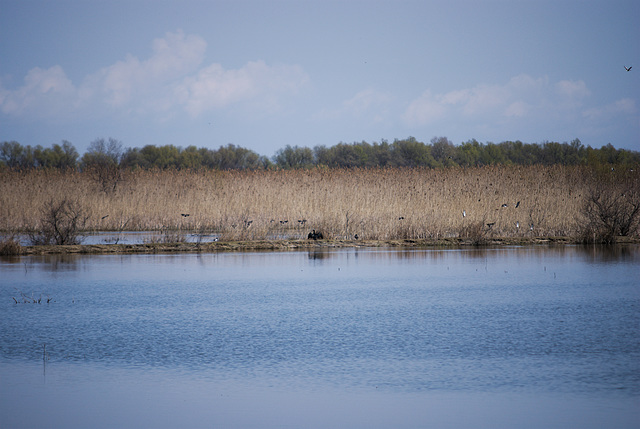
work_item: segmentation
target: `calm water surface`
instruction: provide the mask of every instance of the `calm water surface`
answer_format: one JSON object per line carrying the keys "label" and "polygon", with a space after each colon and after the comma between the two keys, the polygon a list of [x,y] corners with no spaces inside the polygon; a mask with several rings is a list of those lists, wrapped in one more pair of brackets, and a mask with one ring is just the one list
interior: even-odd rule
{"label": "calm water surface", "polygon": [[[0,428],[142,427],[157,428],[309,427],[566,428],[637,428],[640,424],[640,247],[588,248],[567,246],[456,250],[357,249],[290,252],[148,255],[53,256],[0,260]],[[24,295],[44,298],[41,304],[24,304]]]}

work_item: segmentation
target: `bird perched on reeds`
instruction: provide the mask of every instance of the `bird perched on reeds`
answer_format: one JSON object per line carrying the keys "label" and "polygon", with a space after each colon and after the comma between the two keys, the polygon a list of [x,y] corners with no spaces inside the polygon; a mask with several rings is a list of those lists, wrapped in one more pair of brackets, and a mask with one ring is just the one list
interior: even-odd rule
{"label": "bird perched on reeds", "polygon": [[323,239],[323,234],[320,232],[316,232],[315,228],[312,232],[309,233],[307,238],[310,239],[316,240],[321,239]]}

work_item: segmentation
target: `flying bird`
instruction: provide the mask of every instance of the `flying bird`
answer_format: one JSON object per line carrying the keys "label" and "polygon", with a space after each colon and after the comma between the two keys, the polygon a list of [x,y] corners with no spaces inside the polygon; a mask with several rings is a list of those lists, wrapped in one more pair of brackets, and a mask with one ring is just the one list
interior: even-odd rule
{"label": "flying bird", "polygon": [[626,71],[630,71],[632,68],[632,66],[626,67],[625,65],[624,67]]}

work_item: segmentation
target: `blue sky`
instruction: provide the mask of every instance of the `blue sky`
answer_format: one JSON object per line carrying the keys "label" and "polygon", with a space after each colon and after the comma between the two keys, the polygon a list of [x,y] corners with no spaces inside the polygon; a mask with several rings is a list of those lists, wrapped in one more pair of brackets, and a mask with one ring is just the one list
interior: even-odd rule
{"label": "blue sky", "polygon": [[230,142],[270,157],[285,145],[314,147],[342,142],[394,140],[411,136],[425,142],[442,135],[457,144],[473,139],[483,142],[519,140],[529,143],[579,140],[595,148],[610,143],[619,148],[640,150],[640,3],[636,0],[368,1],[262,0],[258,1],[132,0],[0,0],[0,140],[47,146],[68,139],[82,154],[95,138],[117,138],[127,147],[141,147],[147,144],[207,147],[215,149]]}

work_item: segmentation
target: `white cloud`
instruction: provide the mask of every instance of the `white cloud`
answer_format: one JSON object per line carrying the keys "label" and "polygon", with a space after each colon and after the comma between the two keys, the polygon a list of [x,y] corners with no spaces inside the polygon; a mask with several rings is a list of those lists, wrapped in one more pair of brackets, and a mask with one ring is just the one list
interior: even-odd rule
{"label": "white cloud", "polygon": [[585,82],[581,80],[577,81],[564,80],[555,84],[556,90],[562,97],[572,99],[582,99],[590,95],[590,92],[587,88]]}
{"label": "white cloud", "polygon": [[281,65],[269,66],[264,61],[248,62],[244,67],[236,70],[226,70],[219,64],[213,64],[200,70],[196,75],[187,77],[175,88],[175,93],[179,102],[191,115],[196,116],[207,110],[245,101],[250,101],[266,106],[270,106],[269,109],[277,108],[277,99],[279,94],[296,92],[308,81],[308,77],[301,68],[297,66]]}
{"label": "white cloud", "polygon": [[44,115],[53,113],[58,109],[68,109],[66,103],[73,98],[76,91],[73,85],[60,66],[54,66],[48,69],[34,68],[28,72],[24,79],[24,86],[12,91],[0,88],[0,104],[2,112],[11,115],[34,114]]}
{"label": "white cloud", "polygon": [[587,87],[585,82],[581,80],[577,81],[563,80],[555,84],[555,90],[558,97],[557,102],[559,107],[562,107],[568,109],[579,109],[583,104],[585,99],[589,97],[591,93]]}
{"label": "white cloud", "polygon": [[80,114],[86,111],[98,111],[111,110],[128,114],[145,114],[161,112],[173,112],[184,110],[195,117],[206,110],[220,108],[236,103],[248,103],[254,108],[273,109],[277,107],[281,97],[294,93],[307,82],[308,77],[300,67],[288,65],[269,65],[262,61],[253,61],[236,70],[225,69],[219,64],[202,65],[207,45],[201,37],[178,32],[168,33],[163,37],[152,42],[152,54],[144,60],[131,55],[86,77],[79,86],[75,86],[67,77],[61,66],[57,65],[46,70],[35,68],[28,72],[21,87],[11,90],[0,87],[0,109],[3,113],[16,116],[31,116],[50,119],[60,117],[62,112]]}
{"label": "white cloud", "polygon": [[448,109],[448,105],[457,104],[463,99],[469,98],[464,94],[459,94],[448,96],[447,95],[434,97],[428,89],[418,98],[412,101],[407,108],[404,114],[405,121],[411,125],[418,126],[429,124],[444,117]]}
{"label": "white cloud", "polygon": [[635,115],[639,112],[633,99],[624,98],[604,106],[588,109],[583,112],[583,116],[592,121],[596,121],[607,120],[620,115]]}
{"label": "white cloud", "polygon": [[370,88],[359,92],[353,97],[343,102],[343,110],[350,112],[355,115],[359,116],[365,114],[373,109],[376,110],[387,105],[390,98],[387,94],[380,93]]}
{"label": "white cloud", "polygon": [[516,101],[507,107],[504,112],[505,116],[510,117],[523,117],[527,115],[530,109],[529,105],[522,101]]}
{"label": "white cloud", "polygon": [[350,98],[343,101],[338,108],[330,109],[324,109],[315,117],[323,120],[351,119],[356,118],[364,121],[370,124],[384,122],[389,116],[390,105],[393,99],[391,95],[371,88],[367,88],[358,92]]}
{"label": "white cloud", "polygon": [[590,92],[583,81],[562,81],[553,86],[549,85],[548,77],[536,78],[523,74],[514,77],[502,85],[478,85],[472,88],[459,89],[442,94],[433,94],[429,91],[425,91],[422,95],[409,103],[403,115],[405,122],[413,126],[422,126],[440,120],[492,120],[498,122],[504,122],[510,119],[531,117],[553,111],[560,105],[577,109],[585,98],[589,96]]}
{"label": "white cloud", "polygon": [[145,99],[155,95],[162,99],[168,97],[164,86],[170,85],[176,80],[193,71],[202,62],[206,48],[206,42],[198,36],[186,36],[181,32],[167,33],[164,39],[156,39],[153,43],[153,55],[146,60],[142,61],[135,57],[129,55],[127,58],[99,71],[96,75],[89,78],[90,87],[96,86],[103,95],[105,102],[114,107],[122,107],[131,102],[135,98],[143,97]]}

